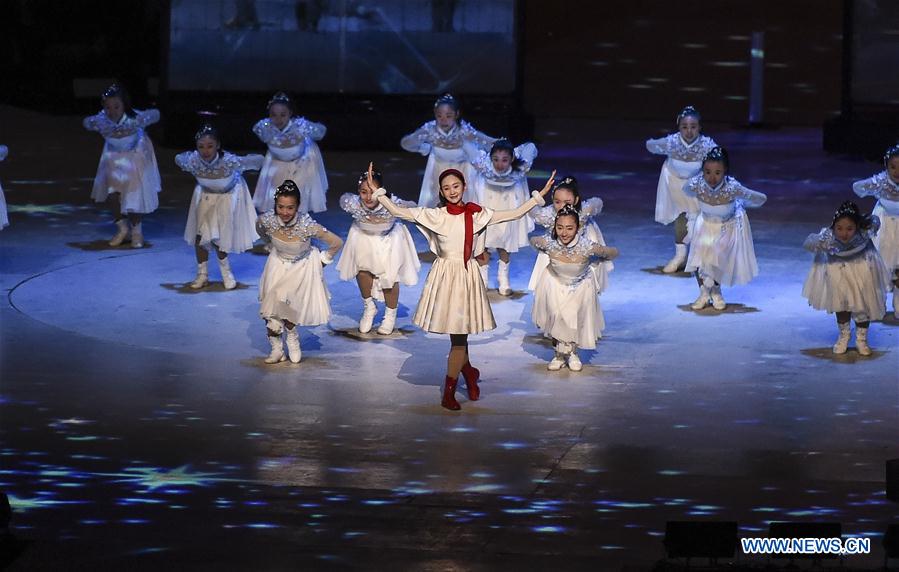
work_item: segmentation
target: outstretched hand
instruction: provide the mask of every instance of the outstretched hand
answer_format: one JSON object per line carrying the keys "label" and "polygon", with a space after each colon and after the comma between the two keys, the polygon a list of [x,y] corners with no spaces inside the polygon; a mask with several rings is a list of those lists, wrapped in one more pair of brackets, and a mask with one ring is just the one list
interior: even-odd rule
{"label": "outstretched hand", "polygon": [[539,191],[541,196],[545,197],[548,192],[549,192],[553,185],[555,180],[556,170],[553,170],[550,176],[545,185],[541,191]]}

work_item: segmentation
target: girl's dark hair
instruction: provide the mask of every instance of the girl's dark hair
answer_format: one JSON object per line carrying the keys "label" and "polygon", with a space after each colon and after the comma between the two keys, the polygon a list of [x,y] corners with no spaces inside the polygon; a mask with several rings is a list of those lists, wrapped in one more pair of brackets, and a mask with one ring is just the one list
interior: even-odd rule
{"label": "girl's dark hair", "polygon": [[557,212],[552,229],[551,235],[554,240],[558,238],[555,228],[556,224],[561,217],[566,216],[574,217],[578,231],[580,228],[580,218],[579,211],[570,205],[566,205]]}
{"label": "girl's dark hair", "polygon": [[293,111],[292,101],[286,93],[279,91],[268,101],[267,106],[267,110],[270,110],[272,106],[276,104],[280,104],[285,105],[292,115]]}
{"label": "girl's dark hair", "polygon": [[133,118],[137,116],[133,109],[130,96],[128,92],[123,86],[116,82],[115,82],[104,91],[101,96],[101,104],[105,99],[116,97],[122,101],[125,115]]}
{"label": "girl's dark hair", "polygon": [[840,219],[847,218],[853,221],[858,229],[863,230],[869,229],[872,225],[873,221],[870,215],[865,215],[861,213],[858,206],[853,201],[844,201],[835,212],[832,221],[831,228],[833,228]]}
{"label": "girl's dark hair", "polygon": [[460,106],[458,101],[452,94],[446,93],[436,99],[434,105],[434,109],[436,109],[442,105],[448,105],[456,112],[460,112]]}
{"label": "girl's dark hair", "polygon": [[275,203],[279,197],[294,197],[297,202],[298,207],[301,202],[301,196],[299,188],[294,181],[288,179],[276,188],[274,195]]}
{"label": "girl's dark hair", "polygon": [[456,169],[447,169],[440,173],[438,180],[438,190],[439,206],[446,206],[447,202],[445,198],[441,192],[442,182],[447,176],[456,176],[462,183],[465,188],[467,185],[463,173]]}
{"label": "girl's dark hair", "polygon": [[721,162],[724,166],[726,171],[730,171],[729,157],[725,148],[720,146],[714,147],[707,153],[702,162],[703,168],[706,162]]}
{"label": "girl's dark hair", "polygon": [[507,139],[503,138],[496,141],[491,148],[489,155],[492,159],[493,154],[500,151],[508,152],[512,160],[511,165],[513,171],[521,170],[525,162],[521,159],[516,157],[515,153],[515,149],[511,142]]}
{"label": "girl's dark hair", "polygon": [[224,152],[222,147],[222,143],[220,135],[217,129],[210,124],[206,123],[197,131],[194,137],[196,143],[203,137],[212,137],[218,144],[219,148],[218,153],[220,157],[223,156]]}
{"label": "girl's dark hair", "polygon": [[699,112],[692,106],[688,105],[681,110],[677,116],[676,121],[676,125],[679,129],[680,121],[686,117],[695,117],[697,121],[701,123],[701,116]]}
{"label": "girl's dark hair", "polygon": [[899,156],[899,143],[898,143],[887,149],[884,155],[883,159],[884,163],[884,167],[887,168],[890,160],[895,157]]}
{"label": "girl's dark hair", "polygon": [[[373,181],[375,181],[379,187],[384,187],[384,179],[382,174],[380,171],[373,167],[372,176]],[[357,188],[363,183],[367,181],[368,177],[368,171],[366,170],[361,172],[358,178],[357,183]],[[389,198],[393,197],[392,193],[388,191],[386,196]],[[372,189],[373,191],[377,189]]]}
{"label": "girl's dark hair", "polygon": [[573,194],[574,200],[574,204],[570,206],[577,212],[579,213],[581,209],[581,197],[579,193],[578,184],[576,178],[572,176],[565,176],[552,187],[551,195],[553,198],[557,190],[562,189],[568,190]]}

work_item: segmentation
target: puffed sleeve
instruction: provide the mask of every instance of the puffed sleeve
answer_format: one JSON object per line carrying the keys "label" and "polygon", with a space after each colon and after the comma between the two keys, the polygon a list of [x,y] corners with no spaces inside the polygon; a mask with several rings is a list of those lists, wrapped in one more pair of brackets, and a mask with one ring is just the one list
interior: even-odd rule
{"label": "puffed sleeve", "polygon": [[184,171],[188,172],[192,172],[192,169],[190,167],[190,161],[193,151],[187,151],[177,154],[175,157],[175,161],[176,165]]}
{"label": "puffed sleeve", "polygon": [[597,197],[594,197],[583,201],[581,208],[581,216],[587,218],[594,217],[600,214],[603,208],[604,204],[601,198]]}
{"label": "puffed sleeve", "polygon": [[764,194],[747,188],[741,184],[735,181],[735,185],[737,186],[737,196],[742,202],[745,207],[752,208],[756,208],[761,206],[767,201],[767,196]]}
{"label": "puffed sleeve", "polygon": [[8,155],[8,147],[5,145],[0,145],[0,161],[3,161]]}
{"label": "puffed sleeve", "polygon": [[544,252],[546,251],[548,242],[546,236],[545,235],[541,236],[535,236],[530,239],[530,243],[532,247],[539,251]]}
{"label": "puffed sleeve", "polygon": [[270,242],[270,235],[266,226],[264,223],[264,217],[267,215],[264,213],[257,218],[256,223],[256,230],[258,235],[266,242]]}
{"label": "puffed sleeve", "polygon": [[464,125],[467,134],[466,139],[473,142],[480,147],[487,150],[498,140],[477,130],[469,124]]}
{"label": "puffed sleeve", "polygon": [[244,156],[238,156],[241,171],[255,170],[260,170],[264,162],[264,156],[257,154],[251,154]]}
{"label": "puffed sleeve", "polygon": [[160,112],[156,109],[147,109],[149,110],[136,111],[136,117],[135,119],[138,125],[142,128],[152,124],[157,123],[160,119]]}
{"label": "puffed sleeve", "polygon": [[616,247],[606,246],[595,244],[591,249],[591,254],[595,256],[599,257],[605,260],[612,260],[618,257],[619,251]]}
{"label": "puffed sleeve", "polygon": [[701,175],[698,175],[686,181],[682,189],[684,193],[689,196],[694,197],[697,195],[697,191],[701,183],[702,179]]}
{"label": "puffed sleeve", "polygon": [[267,143],[271,140],[271,136],[270,131],[267,127],[267,119],[263,119],[256,122],[252,129],[252,130],[263,143]]}
{"label": "puffed sleeve", "polygon": [[547,207],[543,208],[534,208],[528,214],[534,219],[535,223],[546,228],[550,228],[554,225],[555,217],[555,210],[551,207]]}
{"label": "puffed sleeve", "polygon": [[83,123],[84,128],[91,131],[100,131],[100,114],[96,114],[91,116],[84,118]]}
{"label": "puffed sleeve", "polygon": [[350,193],[345,193],[340,197],[339,202],[340,208],[346,212],[352,214],[355,210],[356,205],[358,202],[358,195]]}
{"label": "puffed sleeve", "polygon": [[648,139],[646,142],[646,147],[649,152],[654,154],[661,155],[669,155],[668,146],[668,136],[656,139]]}
{"label": "puffed sleeve", "polygon": [[867,216],[870,218],[870,225],[865,231],[869,237],[875,236],[879,231],[881,227],[881,220],[879,216],[872,214]]}
{"label": "puffed sleeve", "polygon": [[879,175],[875,175],[866,179],[854,182],[852,186],[854,194],[860,197],[877,196],[879,188],[878,179]]}
{"label": "puffed sleeve", "polygon": [[530,170],[533,162],[536,158],[538,154],[537,146],[530,142],[526,142],[514,149],[515,157],[523,162],[522,170],[526,172]]}
{"label": "puffed sleeve", "polygon": [[325,125],[307,120],[304,117],[301,122],[302,124],[302,132],[307,136],[316,141],[323,139],[326,133],[327,129]]}
{"label": "puffed sleeve", "polygon": [[812,252],[824,252],[830,249],[832,242],[832,233],[830,229],[826,228],[822,228],[818,233],[809,234],[803,244],[803,248]]}
{"label": "puffed sleeve", "polygon": [[400,143],[402,148],[407,151],[417,153],[426,156],[431,152],[431,145],[428,140],[427,123],[420,127],[414,132],[403,137]]}

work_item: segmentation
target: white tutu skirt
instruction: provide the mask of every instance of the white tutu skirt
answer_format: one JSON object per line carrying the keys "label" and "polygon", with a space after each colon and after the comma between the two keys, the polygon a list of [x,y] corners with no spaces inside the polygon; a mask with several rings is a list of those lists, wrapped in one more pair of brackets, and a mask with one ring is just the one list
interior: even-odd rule
{"label": "white tutu skirt", "polygon": [[721,285],[728,286],[746,284],[758,275],[758,268],[749,220],[741,207],[732,218],[723,221],[715,217],[709,217],[700,213],[695,220],[689,254],[686,265],[685,271],[690,272],[699,270],[701,274],[709,276]]}
{"label": "white tutu skirt", "polygon": [[894,271],[899,270],[899,216],[891,216],[886,211],[879,203],[873,210],[873,214],[879,217],[881,222],[881,226],[878,233],[872,239],[881,256],[886,267]]}
{"label": "white tutu skirt", "polygon": [[158,194],[161,190],[161,180],[152,143],[148,136],[142,135],[133,151],[115,151],[105,143],[92,189],[91,198],[98,203],[105,202],[110,194],[120,193],[121,213],[148,214],[158,209]]}
{"label": "white tutu skirt", "polygon": [[683,186],[689,179],[699,173],[701,168],[701,162],[686,162],[668,158],[663,164],[658,182],[656,202],[655,221],[666,225],[676,220],[682,212],[694,217],[700,210],[698,200],[683,193]]}
{"label": "white tutu skirt", "polygon": [[396,282],[409,286],[417,285],[421,266],[412,237],[405,225],[397,222],[387,234],[376,234],[364,232],[355,223],[351,226],[336,266],[339,276],[343,280],[354,280],[360,271],[368,271],[376,277],[372,290],[372,296],[378,300],[383,300],[383,290],[392,288]]}
{"label": "white tutu skirt", "polygon": [[253,244],[259,237],[255,229],[256,216],[246,182],[241,178],[231,191],[223,193],[205,192],[200,185],[195,186],[184,234],[185,241],[192,245],[196,243],[197,236],[200,236],[200,245],[208,249],[212,243],[225,253],[240,253],[252,248]]}
{"label": "white tutu skirt", "polygon": [[804,283],[802,294],[813,308],[830,312],[848,312],[865,314],[873,320],[881,320],[886,312],[886,292],[890,290],[890,273],[873,245],[869,245],[865,250],[853,257],[845,259],[823,253],[818,253]]}
{"label": "white tutu skirt", "polygon": [[[591,269],[598,294],[603,293],[607,288],[609,284],[609,273],[614,269],[614,265],[612,261],[604,261],[591,264]],[[549,258],[544,252],[539,252],[536,259],[528,284],[528,290],[535,291],[538,284],[549,263]],[[595,222],[591,221],[585,225],[584,233],[586,238],[600,245],[605,246],[607,245],[600,229]]]}
{"label": "white tutu skirt", "polygon": [[330,318],[330,294],[324,280],[320,251],[313,246],[306,257],[295,262],[284,260],[273,250],[267,260],[259,284],[260,314],[263,319],[274,318],[286,320],[301,326],[313,326],[327,323]]}
{"label": "white tutu skirt", "polygon": [[420,300],[413,319],[414,323],[426,331],[434,333],[451,334],[475,334],[494,329],[496,325],[488,299],[486,290],[477,262],[471,259],[466,267],[461,259],[438,258],[434,262],[425,282]]}
{"label": "white tutu skirt", "polygon": [[605,323],[597,295],[595,283],[589,276],[573,287],[560,281],[550,270],[543,273],[535,290],[532,317],[535,325],[543,331],[545,336],[564,342],[575,343],[581,348],[592,349],[596,347],[596,340],[600,339]]}
{"label": "white tutu skirt", "polygon": [[456,169],[462,172],[465,177],[467,187],[462,199],[466,202],[474,202],[483,206],[483,198],[478,195],[472,183],[477,172],[466,159],[462,149],[449,149],[434,148],[428,157],[418,203],[419,207],[433,208],[439,204],[439,175],[446,169]]}
{"label": "white tutu skirt", "polygon": [[[485,248],[497,248],[516,253],[520,248],[529,245],[528,234],[534,230],[535,225],[533,219],[529,216],[525,216],[513,221],[487,226]],[[493,190],[488,186],[482,190],[484,196],[482,205],[497,211],[510,210],[517,208],[531,197],[529,197],[513,190],[501,191]]]}
{"label": "white tutu skirt", "polygon": [[271,152],[267,152],[253,195],[253,204],[258,212],[263,213],[274,209],[274,195],[276,188],[286,180],[293,180],[300,190],[301,198],[299,212],[322,212],[326,210],[326,194],[328,187],[326,172],[318,145],[311,141],[307,141],[305,154],[299,159],[292,161],[281,161],[273,158]]}
{"label": "white tutu skirt", "polygon": [[0,187],[0,229],[10,225],[9,223],[7,211],[7,207],[3,190],[1,185]]}

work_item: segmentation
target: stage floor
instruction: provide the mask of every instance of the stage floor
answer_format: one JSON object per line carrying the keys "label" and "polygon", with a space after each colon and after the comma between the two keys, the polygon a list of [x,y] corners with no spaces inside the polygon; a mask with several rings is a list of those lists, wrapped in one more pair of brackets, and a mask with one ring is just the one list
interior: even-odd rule
{"label": "stage floor", "polygon": [[[596,351],[582,352],[583,372],[547,372],[552,351],[530,320],[532,296],[524,290],[536,254],[527,249],[512,256],[513,297],[490,294],[498,328],[471,340],[472,362],[482,370],[482,400],[451,413],[438,405],[448,340],[410,325],[422,285],[402,289],[397,333],[387,338],[354,332],[362,306],[355,283],[339,282],[333,265],[326,270],[334,317],[329,325],[302,329],[303,362],[264,365],[267,343],[258,312],[257,284],[266,257],[251,252],[231,257],[240,288],[225,292],[213,267],[213,286],[197,293],[184,287],[194,276],[193,250],[181,238],[193,179],[173,166],[174,149],[156,149],[163,176],[162,208],[145,221],[146,249],[106,247],[114,229],[107,210],[88,201],[102,142],[80,128],[80,117],[51,117],[0,106],[0,122],[11,156],[0,165],[12,226],[0,232],[0,286],[6,295],[0,310],[0,434],[3,443],[0,487],[12,501],[14,534],[28,541],[11,569],[401,569],[405,570],[646,569],[665,556],[662,538],[668,520],[739,521],[741,536],[766,536],[769,521],[842,522],[844,534],[870,536],[872,555],[846,557],[845,566],[869,569],[882,563],[881,534],[899,515],[884,493],[884,462],[899,455],[899,320],[889,317],[870,326],[871,357],[829,352],[837,333],[834,317],[810,308],[799,293],[812,257],[800,247],[806,235],[825,225],[840,202],[851,197],[851,182],[881,170],[876,164],[823,154],[818,129],[747,131],[711,125],[706,130],[732,152],[734,176],[770,197],[764,207],[749,212],[761,274],[750,285],[724,289],[728,310],[693,312],[696,281],[686,274],[663,275],[659,268],[672,254],[672,230],[652,222],[660,159],[646,153],[642,141],[658,134],[658,125],[541,121],[533,188],[553,169],[579,177],[586,196],[601,196],[607,206],[598,221],[609,243],[622,249],[602,302],[607,327]],[[350,221],[336,204],[371,158],[383,167],[388,188],[406,198],[415,199],[425,159],[407,153],[331,153],[323,149],[332,187],[329,211],[315,218],[344,237]],[[427,250],[423,238],[413,230],[420,251]]]}

